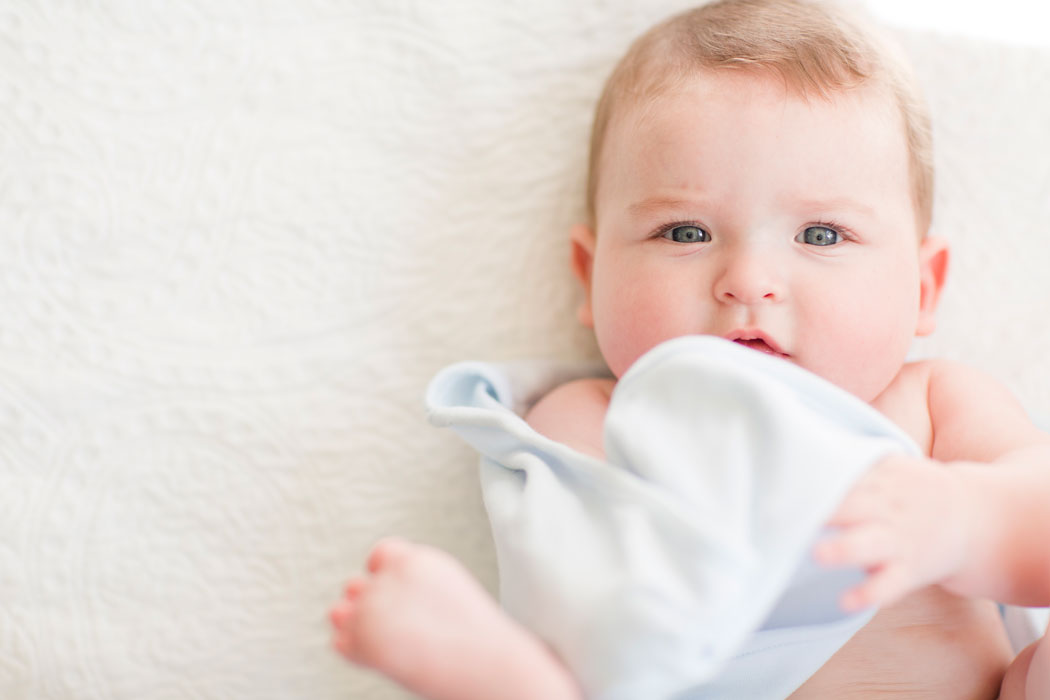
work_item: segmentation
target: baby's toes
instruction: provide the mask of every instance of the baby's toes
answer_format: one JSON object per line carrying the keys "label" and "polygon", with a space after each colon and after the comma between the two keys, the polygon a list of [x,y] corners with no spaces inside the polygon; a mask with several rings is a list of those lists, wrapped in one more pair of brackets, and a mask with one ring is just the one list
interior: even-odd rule
{"label": "baby's toes", "polygon": [[373,548],[367,560],[368,571],[374,574],[386,569],[409,556],[414,549],[412,543],[398,537],[386,537],[378,542]]}
{"label": "baby's toes", "polygon": [[347,600],[354,601],[358,599],[366,587],[368,583],[367,579],[363,578],[354,578],[348,582],[344,589],[344,595]]}
{"label": "baby's toes", "polygon": [[333,629],[331,643],[335,650],[351,661],[358,662],[360,654],[355,641],[357,634],[356,628],[358,623],[357,616],[357,606],[351,601],[343,600],[331,609],[329,616]]}
{"label": "baby's toes", "polygon": [[353,601],[344,599],[335,605],[329,612],[329,619],[333,627],[337,630],[343,630],[347,628],[350,622],[355,607]]}
{"label": "baby's toes", "polygon": [[345,629],[336,628],[332,637],[332,646],[337,652],[348,660],[356,662],[357,660],[349,631]]}

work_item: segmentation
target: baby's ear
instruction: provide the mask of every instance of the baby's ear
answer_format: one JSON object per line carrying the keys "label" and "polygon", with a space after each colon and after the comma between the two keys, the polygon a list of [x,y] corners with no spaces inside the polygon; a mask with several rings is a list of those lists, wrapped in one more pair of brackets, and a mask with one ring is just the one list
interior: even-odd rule
{"label": "baby's ear", "polygon": [[592,229],[584,224],[576,224],[570,229],[571,253],[571,266],[573,274],[581,284],[584,294],[584,299],[579,308],[577,314],[579,320],[583,325],[593,328],[594,323],[593,316],[591,294],[591,282],[596,238]]}
{"label": "baby's ear", "polygon": [[936,311],[946,280],[950,257],[949,245],[945,239],[933,236],[929,236],[920,243],[919,254],[920,276],[920,304],[916,335],[923,336],[931,334],[936,326]]}

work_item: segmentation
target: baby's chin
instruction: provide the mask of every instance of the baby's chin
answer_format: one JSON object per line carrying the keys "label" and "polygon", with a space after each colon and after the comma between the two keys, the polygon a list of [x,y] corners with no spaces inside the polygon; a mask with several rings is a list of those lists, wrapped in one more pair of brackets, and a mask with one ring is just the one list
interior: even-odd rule
{"label": "baby's chin", "polygon": [[802,358],[792,356],[787,358],[791,362],[858,398],[866,403],[873,403],[893,382],[900,372],[878,371],[871,371],[877,368],[861,368],[866,371],[852,372],[843,367],[835,365],[830,366],[825,362],[818,362],[813,366]]}

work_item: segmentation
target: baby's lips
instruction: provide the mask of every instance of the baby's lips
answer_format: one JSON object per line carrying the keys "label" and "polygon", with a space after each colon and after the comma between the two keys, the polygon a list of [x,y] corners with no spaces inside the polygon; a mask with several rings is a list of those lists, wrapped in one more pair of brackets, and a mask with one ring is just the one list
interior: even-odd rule
{"label": "baby's lips", "polygon": [[733,332],[724,337],[727,339],[755,350],[772,355],[787,357],[787,355],[772,337],[760,330],[756,329],[742,329]]}

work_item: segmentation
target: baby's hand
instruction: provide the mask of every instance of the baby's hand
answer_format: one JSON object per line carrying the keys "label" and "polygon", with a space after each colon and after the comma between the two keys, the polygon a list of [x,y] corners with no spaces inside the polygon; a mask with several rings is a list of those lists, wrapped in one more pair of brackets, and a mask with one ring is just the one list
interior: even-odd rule
{"label": "baby's hand", "polygon": [[970,542],[975,511],[974,498],[965,481],[949,467],[929,459],[905,456],[893,456],[883,460],[860,479],[827,524],[840,530],[817,545],[813,554],[819,563],[831,567],[854,566],[865,569],[869,575],[862,584],[846,592],[840,602],[844,610],[854,611],[871,606],[886,606],[921,587],[941,581],[953,575],[963,566]]}

